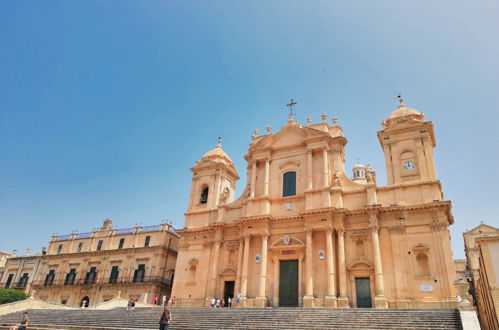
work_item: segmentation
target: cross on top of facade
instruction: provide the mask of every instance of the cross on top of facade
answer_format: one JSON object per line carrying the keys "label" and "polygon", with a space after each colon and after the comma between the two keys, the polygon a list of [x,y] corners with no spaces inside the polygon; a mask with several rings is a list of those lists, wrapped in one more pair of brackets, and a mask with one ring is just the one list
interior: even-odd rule
{"label": "cross on top of facade", "polygon": [[291,102],[286,105],[289,109],[290,113],[290,117],[292,117],[294,114],[293,110],[293,106],[297,104],[297,102],[293,99],[292,99],[289,101]]}

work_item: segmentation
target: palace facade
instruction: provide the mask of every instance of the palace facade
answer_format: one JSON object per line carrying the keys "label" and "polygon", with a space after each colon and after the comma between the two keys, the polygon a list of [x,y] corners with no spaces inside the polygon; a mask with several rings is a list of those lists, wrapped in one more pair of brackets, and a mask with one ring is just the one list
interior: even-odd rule
{"label": "palace facade", "polygon": [[[83,305],[90,306],[121,296],[126,299],[133,298],[141,302],[150,303],[155,295],[160,299],[164,295],[170,298],[171,286],[174,276],[179,237],[170,224],[163,224],[151,226],[139,226],[123,229],[113,229],[111,220],[105,220],[102,227],[91,232],[52,236],[42,260],[38,274],[31,284],[32,290],[31,295],[36,290],[36,297],[46,301],[78,307]],[[10,273],[10,269],[6,269],[6,274]]]}
{"label": "palace facade", "polygon": [[388,183],[385,187],[377,184],[375,171],[368,166],[355,165],[352,180],[345,171],[345,146],[348,142],[335,118],[329,125],[324,114],[320,123],[313,124],[309,118],[303,127],[290,115],[288,123],[275,133],[268,126],[266,134],[260,135],[255,131],[246,156],[248,182],[242,195],[236,199],[234,195],[238,173],[230,157],[224,152],[220,143],[191,168],[193,174],[190,197],[180,241],[176,278],[172,292],[179,306],[209,306],[211,298],[240,297],[241,303],[232,305],[241,307],[292,306],[317,307],[435,308],[456,306],[455,277],[448,226],[452,224],[451,202],[444,200],[441,184],[436,175],[433,150],[436,145],[433,125],[421,112],[406,107],[401,98],[399,107],[382,124],[382,128],[377,134],[385,159]]}

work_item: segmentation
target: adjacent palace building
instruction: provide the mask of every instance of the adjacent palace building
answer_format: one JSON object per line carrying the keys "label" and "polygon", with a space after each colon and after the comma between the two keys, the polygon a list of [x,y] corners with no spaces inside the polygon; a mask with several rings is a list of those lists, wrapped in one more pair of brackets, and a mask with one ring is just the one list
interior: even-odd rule
{"label": "adjacent palace building", "polygon": [[441,184],[436,175],[433,150],[436,144],[433,124],[425,119],[421,112],[406,107],[401,98],[400,105],[382,124],[382,128],[377,134],[385,157],[388,186],[378,186],[374,170],[368,166],[355,165],[352,180],[345,171],[345,146],[348,142],[335,118],[330,126],[323,114],[321,123],[302,125],[290,117],[286,126],[274,134],[269,126],[265,135],[255,132],[246,157],[248,183],[242,195],[234,201],[234,195],[238,174],[232,161],[219,144],[203,156],[191,170],[193,174],[190,198],[184,227],[179,233],[181,237],[172,296],[176,296],[178,306],[208,306],[212,298],[240,297],[240,306],[264,307],[268,306],[414,308],[455,307],[457,303],[454,285],[455,276],[448,226],[452,224],[451,203],[444,200]]}

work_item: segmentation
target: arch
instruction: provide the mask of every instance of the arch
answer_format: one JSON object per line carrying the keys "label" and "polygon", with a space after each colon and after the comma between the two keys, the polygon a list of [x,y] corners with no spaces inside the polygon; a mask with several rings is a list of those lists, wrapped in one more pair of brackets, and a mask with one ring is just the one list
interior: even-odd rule
{"label": "arch", "polygon": [[204,186],[203,188],[202,186],[199,202],[199,204],[207,204],[208,200],[209,191],[209,187],[208,186]]}
{"label": "arch", "polygon": [[350,270],[374,270],[374,266],[368,261],[367,260],[363,260],[359,261],[358,260],[349,264],[347,268]]}
{"label": "arch", "polygon": [[290,169],[297,169],[299,168],[301,164],[297,161],[293,160],[289,160],[285,161],[278,165],[281,170]]}
{"label": "arch", "polygon": [[84,296],[81,300],[80,303],[80,307],[84,307],[87,308],[89,306],[90,300],[88,296]]}

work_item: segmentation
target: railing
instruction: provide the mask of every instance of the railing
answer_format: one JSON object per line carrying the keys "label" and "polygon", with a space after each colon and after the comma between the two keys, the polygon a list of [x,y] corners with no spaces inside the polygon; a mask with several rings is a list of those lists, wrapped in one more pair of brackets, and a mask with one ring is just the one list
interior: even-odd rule
{"label": "railing", "polygon": [[157,231],[161,230],[161,226],[159,225],[152,225],[150,226],[144,226],[141,228],[141,232],[144,232]]}
{"label": "railing", "polygon": [[88,232],[84,233],[79,233],[76,235],[76,239],[90,238],[92,235],[92,233],[91,232]]}
{"label": "railing", "polygon": [[60,235],[57,237],[57,241],[68,240],[72,238],[72,235],[70,234],[66,234],[68,235]]}
{"label": "railing", "polygon": [[154,276],[147,276],[135,278],[133,277],[125,277],[111,278],[107,277],[105,278],[101,278],[87,279],[83,278],[76,280],[72,283],[65,280],[55,280],[48,283],[44,280],[39,280],[31,282],[32,287],[46,287],[69,286],[81,286],[104,285],[110,285],[133,284],[142,284],[140,283],[155,284],[166,285],[167,287],[171,287],[171,280],[162,277]]}
{"label": "railing", "polygon": [[[7,289],[18,290],[25,290],[27,286],[27,284],[23,286],[19,286],[19,284],[15,283],[11,283]],[[1,289],[5,289],[7,284],[5,281],[4,283],[0,283],[0,287]]]}
{"label": "railing", "polygon": [[134,228],[126,228],[122,229],[118,229],[116,230],[115,235],[120,235],[133,233],[134,232]]}

